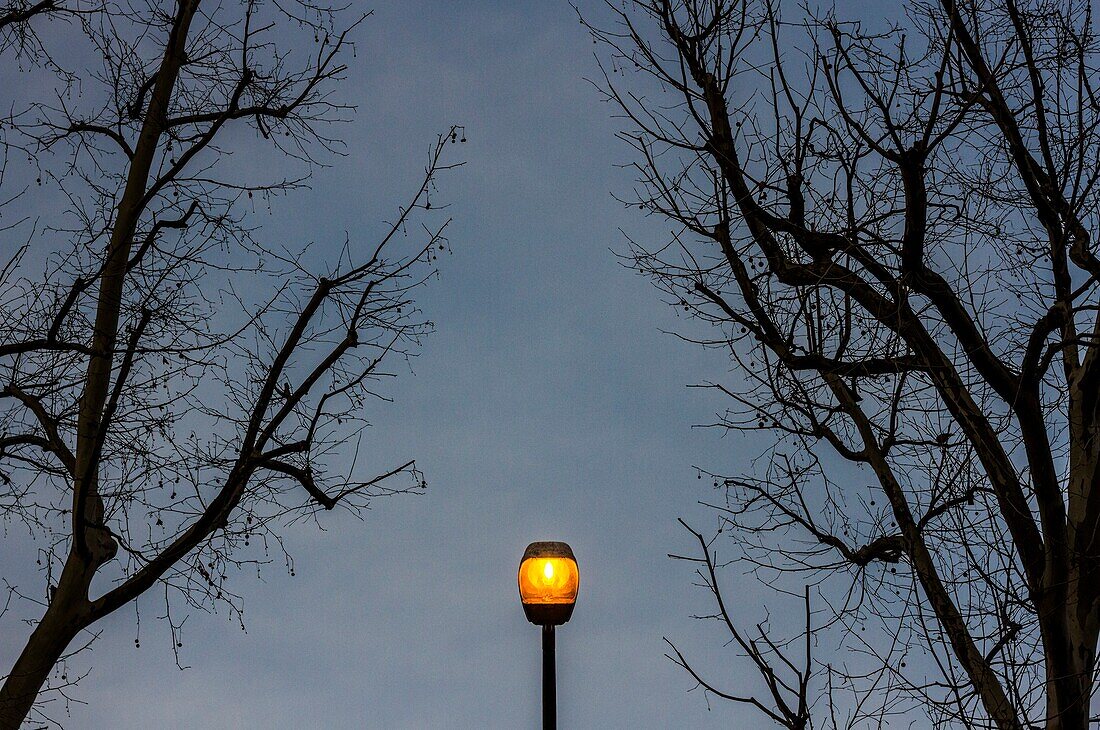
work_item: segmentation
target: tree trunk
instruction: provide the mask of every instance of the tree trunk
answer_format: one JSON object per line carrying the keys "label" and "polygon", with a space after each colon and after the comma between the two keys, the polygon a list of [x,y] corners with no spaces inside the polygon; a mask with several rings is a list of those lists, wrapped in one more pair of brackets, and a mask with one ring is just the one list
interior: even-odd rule
{"label": "tree trunk", "polygon": [[1088,730],[1090,714],[1089,707],[1092,690],[1091,673],[1083,672],[1074,677],[1062,678],[1052,681],[1048,678],[1047,710],[1047,719],[1046,730]]}
{"label": "tree trunk", "polygon": [[89,604],[87,593],[89,582],[83,579],[95,571],[82,570],[82,562],[71,554],[57,589],[46,610],[0,690],[0,730],[16,730],[26,718],[50,672],[63,655],[73,639],[87,625]]}
{"label": "tree trunk", "polygon": [[1066,630],[1069,635],[1064,656],[1057,657],[1063,661],[1055,661],[1047,647],[1047,685],[1046,730],[1087,730],[1090,726],[1090,707],[1093,690],[1093,668],[1096,658],[1095,648],[1097,639],[1095,628],[1089,625],[1084,626],[1072,621]]}

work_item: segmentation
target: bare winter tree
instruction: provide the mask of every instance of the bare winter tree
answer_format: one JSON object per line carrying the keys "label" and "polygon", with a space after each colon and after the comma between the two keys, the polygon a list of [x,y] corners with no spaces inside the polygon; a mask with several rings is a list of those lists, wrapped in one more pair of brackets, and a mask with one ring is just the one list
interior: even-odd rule
{"label": "bare winter tree", "polygon": [[[446,249],[446,218],[430,201],[455,129],[441,136],[430,149],[423,175],[377,239],[306,251],[296,242],[261,243],[256,210],[307,184],[311,171],[342,150],[331,125],[350,119],[352,108],[333,99],[353,47],[347,35],[363,20],[326,3],[177,0],[132,4],[18,1],[0,8],[0,55],[27,74],[26,98],[3,104],[0,211],[0,515],[38,540],[43,589],[32,591],[6,581],[8,610],[22,601],[38,602],[42,614],[0,688],[0,728],[14,728],[72,685],[64,657],[88,644],[94,624],[153,589],[162,598],[174,645],[181,646],[179,608],[226,606],[238,615],[242,604],[228,583],[232,567],[279,559],[293,575],[293,562],[282,548],[281,527],[335,508],[361,511],[375,495],[422,490],[424,481],[411,459],[375,466],[358,463],[366,410],[390,364],[408,357],[429,327],[411,297],[435,272],[433,261]],[[4,551],[5,560],[35,560]]]}
{"label": "bare winter tree", "polygon": [[[695,321],[683,335],[728,352],[736,366],[731,382],[708,384],[728,400],[715,426],[731,432],[761,431],[774,437],[770,450],[741,475],[704,470],[726,499],[715,505],[732,543],[702,540],[701,572],[732,632],[715,569],[720,548],[768,580],[816,583],[815,634],[836,637],[839,652],[806,665],[781,638],[737,641],[757,664],[771,692],[754,698],[727,691],[728,698],[753,703],[785,727],[878,727],[923,713],[916,726],[1083,729],[1091,724],[1100,626],[1100,260],[1097,255],[1100,106],[1096,24],[1088,0],[912,0],[900,25],[857,21],[766,0],[641,0],[608,5],[613,18],[592,31],[605,48],[603,89],[625,117],[623,136],[635,150],[639,184],[627,203],[674,224],[671,239],[659,245],[632,243],[629,260]],[[692,671],[711,692],[722,686]]]}

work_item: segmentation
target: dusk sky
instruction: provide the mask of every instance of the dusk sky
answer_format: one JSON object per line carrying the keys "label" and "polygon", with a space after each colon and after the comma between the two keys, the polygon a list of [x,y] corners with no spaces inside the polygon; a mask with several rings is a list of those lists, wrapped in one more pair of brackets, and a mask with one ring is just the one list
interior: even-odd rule
{"label": "dusk sky", "polygon": [[[259,236],[337,246],[346,234],[367,242],[414,187],[436,133],[463,124],[468,141],[447,151],[465,166],[442,177],[437,200],[451,204],[453,253],[440,258],[441,278],[419,293],[418,302],[437,328],[411,366],[384,387],[394,402],[373,405],[366,472],[377,473],[415,457],[429,484],[425,495],[378,499],[361,520],[338,510],[286,531],[297,577],[273,567],[258,580],[246,571],[234,581],[245,598],[245,632],[230,616],[192,612],[184,629],[186,672],[176,669],[157,598],[142,598],[139,650],[134,607],[123,608],[98,627],[103,633],[84,663],[92,672],[74,692],[69,714],[51,710],[68,728],[535,728],[539,715],[539,630],[525,620],[516,591],[516,568],[527,542],[567,540],[581,564],[581,591],[573,619],[558,631],[559,718],[562,728],[764,727],[758,716],[727,703],[708,703],[687,674],[665,657],[664,636],[673,640],[721,686],[751,692],[758,680],[715,623],[692,620],[691,615],[713,611],[707,592],[693,585],[691,566],[666,557],[695,547],[677,517],[709,533],[717,518],[697,502],[716,497],[693,466],[735,471],[759,454],[763,443],[702,428],[722,406],[712,394],[686,386],[732,376],[721,352],[705,352],[666,333],[684,324],[648,283],[622,265],[613,252],[626,250],[622,230],[656,244],[668,227],[616,202],[611,193],[629,191],[631,151],[614,136],[620,124],[587,79],[598,77],[593,44],[568,2],[380,2],[360,32],[340,98],[359,107],[353,123],[340,129],[349,153],[315,175],[311,189],[286,197]],[[724,575],[738,615],[750,626],[769,612],[779,618],[798,608],[732,568]],[[24,636],[0,639],[0,664],[7,666]],[[599,22],[605,9],[591,2],[581,9]],[[16,535],[10,549],[33,550]]]}

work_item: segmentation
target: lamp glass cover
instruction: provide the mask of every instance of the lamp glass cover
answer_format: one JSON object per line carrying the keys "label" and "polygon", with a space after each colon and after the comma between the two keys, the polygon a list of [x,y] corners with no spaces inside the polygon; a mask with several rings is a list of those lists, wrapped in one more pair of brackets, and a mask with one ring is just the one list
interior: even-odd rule
{"label": "lamp glass cover", "polygon": [[523,604],[571,604],[576,601],[579,585],[579,573],[576,561],[569,557],[540,556],[523,559],[519,569],[519,589]]}

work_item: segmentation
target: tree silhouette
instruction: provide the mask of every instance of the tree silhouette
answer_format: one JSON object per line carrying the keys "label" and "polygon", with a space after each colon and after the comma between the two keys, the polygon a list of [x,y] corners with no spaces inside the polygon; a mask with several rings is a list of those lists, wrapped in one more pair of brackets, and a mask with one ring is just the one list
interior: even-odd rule
{"label": "tree silhouette", "polygon": [[[632,241],[628,259],[691,319],[682,336],[728,352],[736,370],[729,383],[705,384],[727,400],[715,426],[727,431],[758,431],[773,435],[772,447],[741,475],[703,469],[726,499],[716,504],[729,549],[769,583],[787,571],[818,586],[822,599],[814,630],[839,629],[840,657],[815,657],[809,690],[799,675],[759,702],[781,725],[798,726],[776,708],[808,701],[816,727],[869,726],[922,711],[935,726],[1082,729],[1089,725],[1100,628],[1100,341],[1100,265],[1095,248],[1100,147],[1096,28],[1089,1],[909,1],[903,25],[862,22],[750,0],[644,0],[607,6],[615,18],[592,32],[605,48],[603,89],[625,117],[623,136],[636,153],[637,189],[624,202],[674,224],[671,239],[657,246]],[[747,649],[766,679],[799,670],[778,638]],[[715,566],[714,541],[702,541],[706,566]],[[851,703],[834,702],[834,690],[854,692]],[[707,585],[721,595],[712,570]]]}
{"label": "tree silhouette", "polygon": [[430,148],[422,178],[377,240],[350,237],[330,255],[292,241],[264,242],[255,211],[308,184],[312,171],[343,150],[333,126],[350,119],[353,108],[335,99],[352,45],[349,35],[362,20],[339,5],[297,2],[98,4],[19,0],[0,9],[0,52],[34,79],[0,125],[4,154],[0,175],[0,228],[7,256],[0,268],[0,507],[7,523],[23,524],[38,541],[44,590],[32,594],[9,583],[8,607],[21,597],[38,602],[44,611],[0,690],[0,728],[16,728],[44,698],[63,695],[72,682],[58,660],[87,644],[95,623],[160,585],[175,647],[182,646],[173,606],[242,608],[229,583],[231,568],[283,555],[290,575],[294,564],[282,548],[281,527],[335,508],[362,511],[373,496],[421,490],[425,482],[411,459],[373,467],[358,463],[366,410],[391,362],[412,356],[420,337],[432,329],[411,297],[434,274],[436,257],[447,248],[445,206],[431,204],[446,145],[458,140],[457,128],[440,136]]}

